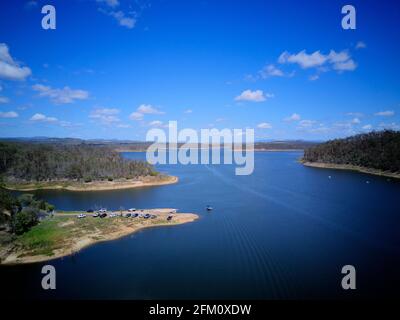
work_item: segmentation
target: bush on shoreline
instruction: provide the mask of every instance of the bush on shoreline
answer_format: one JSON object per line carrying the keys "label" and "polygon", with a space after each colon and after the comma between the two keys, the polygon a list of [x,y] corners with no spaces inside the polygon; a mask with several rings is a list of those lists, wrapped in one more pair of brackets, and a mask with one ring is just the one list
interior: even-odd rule
{"label": "bush on shoreline", "polygon": [[396,172],[400,172],[400,131],[385,130],[383,131],[366,133],[357,135],[343,139],[337,139],[326,142],[305,150],[304,154],[303,161],[310,162],[350,165],[381,170],[385,171]]}

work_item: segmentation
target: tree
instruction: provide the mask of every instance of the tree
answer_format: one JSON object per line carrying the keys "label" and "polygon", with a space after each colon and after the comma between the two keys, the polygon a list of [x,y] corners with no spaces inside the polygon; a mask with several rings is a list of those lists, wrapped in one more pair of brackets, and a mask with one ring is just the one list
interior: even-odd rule
{"label": "tree", "polygon": [[39,211],[38,209],[30,207],[25,207],[14,216],[14,222],[13,224],[14,228],[13,228],[15,233],[19,235],[22,234],[38,223],[37,214],[38,216]]}

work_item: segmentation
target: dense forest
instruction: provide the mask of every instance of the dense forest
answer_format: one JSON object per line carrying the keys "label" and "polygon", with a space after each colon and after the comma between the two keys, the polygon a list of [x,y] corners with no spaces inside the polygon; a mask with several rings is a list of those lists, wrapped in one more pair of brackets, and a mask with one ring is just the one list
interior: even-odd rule
{"label": "dense forest", "polygon": [[304,153],[303,161],[340,164],[347,164],[369,168],[379,169],[385,171],[400,172],[400,131],[385,130],[385,131],[374,132],[357,135],[343,139],[337,139],[306,149]]}
{"label": "dense forest", "polygon": [[141,176],[146,176],[155,174],[151,165],[143,161],[134,161],[125,159],[110,147],[106,146],[98,146],[83,144],[70,144],[48,143],[44,144],[36,143],[14,142],[0,142],[0,173],[5,181],[27,181],[31,182],[65,180],[70,179],[87,182],[109,179],[127,178],[131,179]]}

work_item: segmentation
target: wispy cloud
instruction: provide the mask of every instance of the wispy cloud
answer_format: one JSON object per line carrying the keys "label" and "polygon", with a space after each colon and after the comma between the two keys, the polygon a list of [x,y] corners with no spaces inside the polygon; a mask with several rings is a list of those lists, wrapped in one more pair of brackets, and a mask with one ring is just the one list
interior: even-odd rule
{"label": "wispy cloud", "polygon": [[115,7],[119,6],[119,1],[117,0],[95,0],[99,3],[103,3],[110,7],[114,8]]}
{"label": "wispy cloud", "polygon": [[128,16],[122,11],[112,11],[108,13],[111,16],[119,23],[119,25],[127,28],[130,29],[134,28],[134,27],[136,23],[136,19],[132,17]]}
{"label": "wispy cloud", "polygon": [[2,96],[0,96],[0,104],[5,104],[9,102],[9,98]]}
{"label": "wispy cloud", "polygon": [[155,107],[149,104],[143,104],[138,107],[137,112],[139,112],[143,114],[163,114],[166,112],[161,111]]}
{"label": "wispy cloud", "polygon": [[37,122],[47,122],[54,123],[58,121],[59,120],[55,117],[49,117],[45,115],[40,113],[35,113],[30,119],[30,121]]}
{"label": "wispy cloud", "polygon": [[372,125],[370,124],[369,124],[362,126],[362,129],[365,130],[371,130],[372,129]]}
{"label": "wispy cloud", "polygon": [[272,127],[272,125],[271,124],[266,122],[263,122],[259,124],[258,123],[257,128],[262,129],[271,129]]}
{"label": "wispy cloud", "polygon": [[374,114],[375,116],[379,116],[388,117],[394,116],[395,112],[391,110],[386,110],[388,111],[381,111]]}
{"label": "wispy cloud", "polygon": [[290,116],[285,118],[284,121],[288,122],[297,121],[301,120],[301,116],[299,114],[295,113],[294,113]]}
{"label": "wispy cloud", "polygon": [[90,113],[89,117],[96,120],[100,121],[100,123],[108,125],[115,123],[120,121],[120,120],[117,115],[119,114],[120,110],[115,108],[96,108]]}
{"label": "wispy cloud", "polygon": [[75,102],[75,100],[84,100],[88,98],[89,94],[87,91],[79,89],[72,89],[67,86],[61,89],[55,89],[45,85],[37,84],[32,86],[32,89],[39,92],[39,96],[44,97],[48,97],[53,102],[57,104],[66,104]]}
{"label": "wispy cloud", "polygon": [[345,50],[338,52],[331,50],[329,54],[323,54],[319,51],[309,54],[304,50],[303,50],[295,54],[291,54],[286,51],[281,54],[278,59],[278,62],[282,64],[289,63],[293,64],[297,64],[303,69],[323,67],[329,67],[339,72],[347,71],[351,71],[355,70],[357,66],[347,50]]}
{"label": "wispy cloud", "polygon": [[132,120],[138,121],[143,120],[144,115],[142,113],[138,112],[132,112],[129,117]]}
{"label": "wispy cloud", "polygon": [[259,72],[260,76],[264,79],[270,77],[282,77],[284,76],[284,72],[276,67],[274,64],[271,64],[267,65],[262,69]]}
{"label": "wispy cloud", "polygon": [[135,110],[137,111],[132,112],[129,117],[131,120],[140,121],[144,119],[145,114],[158,115],[164,114],[166,113],[153,106],[149,104],[142,104]]}
{"label": "wispy cloud", "polygon": [[365,43],[366,42],[360,41],[359,40],[355,46],[355,49],[362,49],[367,47]]}
{"label": "wispy cloud", "polygon": [[149,124],[149,126],[154,127],[168,127],[168,125],[164,125],[164,124],[162,121],[158,120],[153,120],[155,121],[151,121]]}
{"label": "wispy cloud", "polygon": [[9,52],[8,46],[4,43],[0,43],[0,78],[11,80],[24,80],[32,74],[30,68],[21,66],[20,63],[16,62],[12,57]]}
{"label": "wispy cloud", "polygon": [[18,113],[13,111],[9,111],[7,112],[0,112],[0,118],[15,118],[19,117]]}
{"label": "wispy cloud", "polygon": [[262,102],[266,100],[267,98],[271,98],[275,96],[274,95],[269,93],[264,94],[262,90],[257,90],[253,91],[249,90],[244,90],[240,95],[236,96],[234,100],[237,101],[245,101],[258,102]]}

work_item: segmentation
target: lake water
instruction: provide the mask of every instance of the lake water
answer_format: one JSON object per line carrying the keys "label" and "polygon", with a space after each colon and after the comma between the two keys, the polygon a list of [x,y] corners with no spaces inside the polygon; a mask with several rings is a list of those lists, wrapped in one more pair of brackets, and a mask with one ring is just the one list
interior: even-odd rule
{"label": "lake water", "polygon": [[[36,194],[64,210],[83,210],[97,205],[113,209],[134,207],[143,208],[171,207],[183,212],[192,212],[200,214],[200,219],[195,222],[179,226],[148,229],[118,240],[96,244],[72,256],[45,263],[0,268],[2,289],[16,297],[59,298],[111,298],[126,299],[253,298],[257,299],[390,297],[399,296],[400,274],[400,203],[400,182],[354,172],[327,170],[304,167],[296,161],[302,154],[298,152],[260,152],[255,154],[255,172],[249,176],[234,176],[234,166],[218,165],[165,165],[157,169],[179,177],[179,184],[139,189],[93,192],[40,191]],[[57,273],[57,289],[48,291],[41,290],[41,266],[49,263],[55,266]],[[357,269],[357,290],[344,291],[341,287],[341,267],[350,264]],[[145,153],[124,153],[126,157],[136,159],[145,157]],[[209,204],[215,208],[208,213],[204,207]]]}

